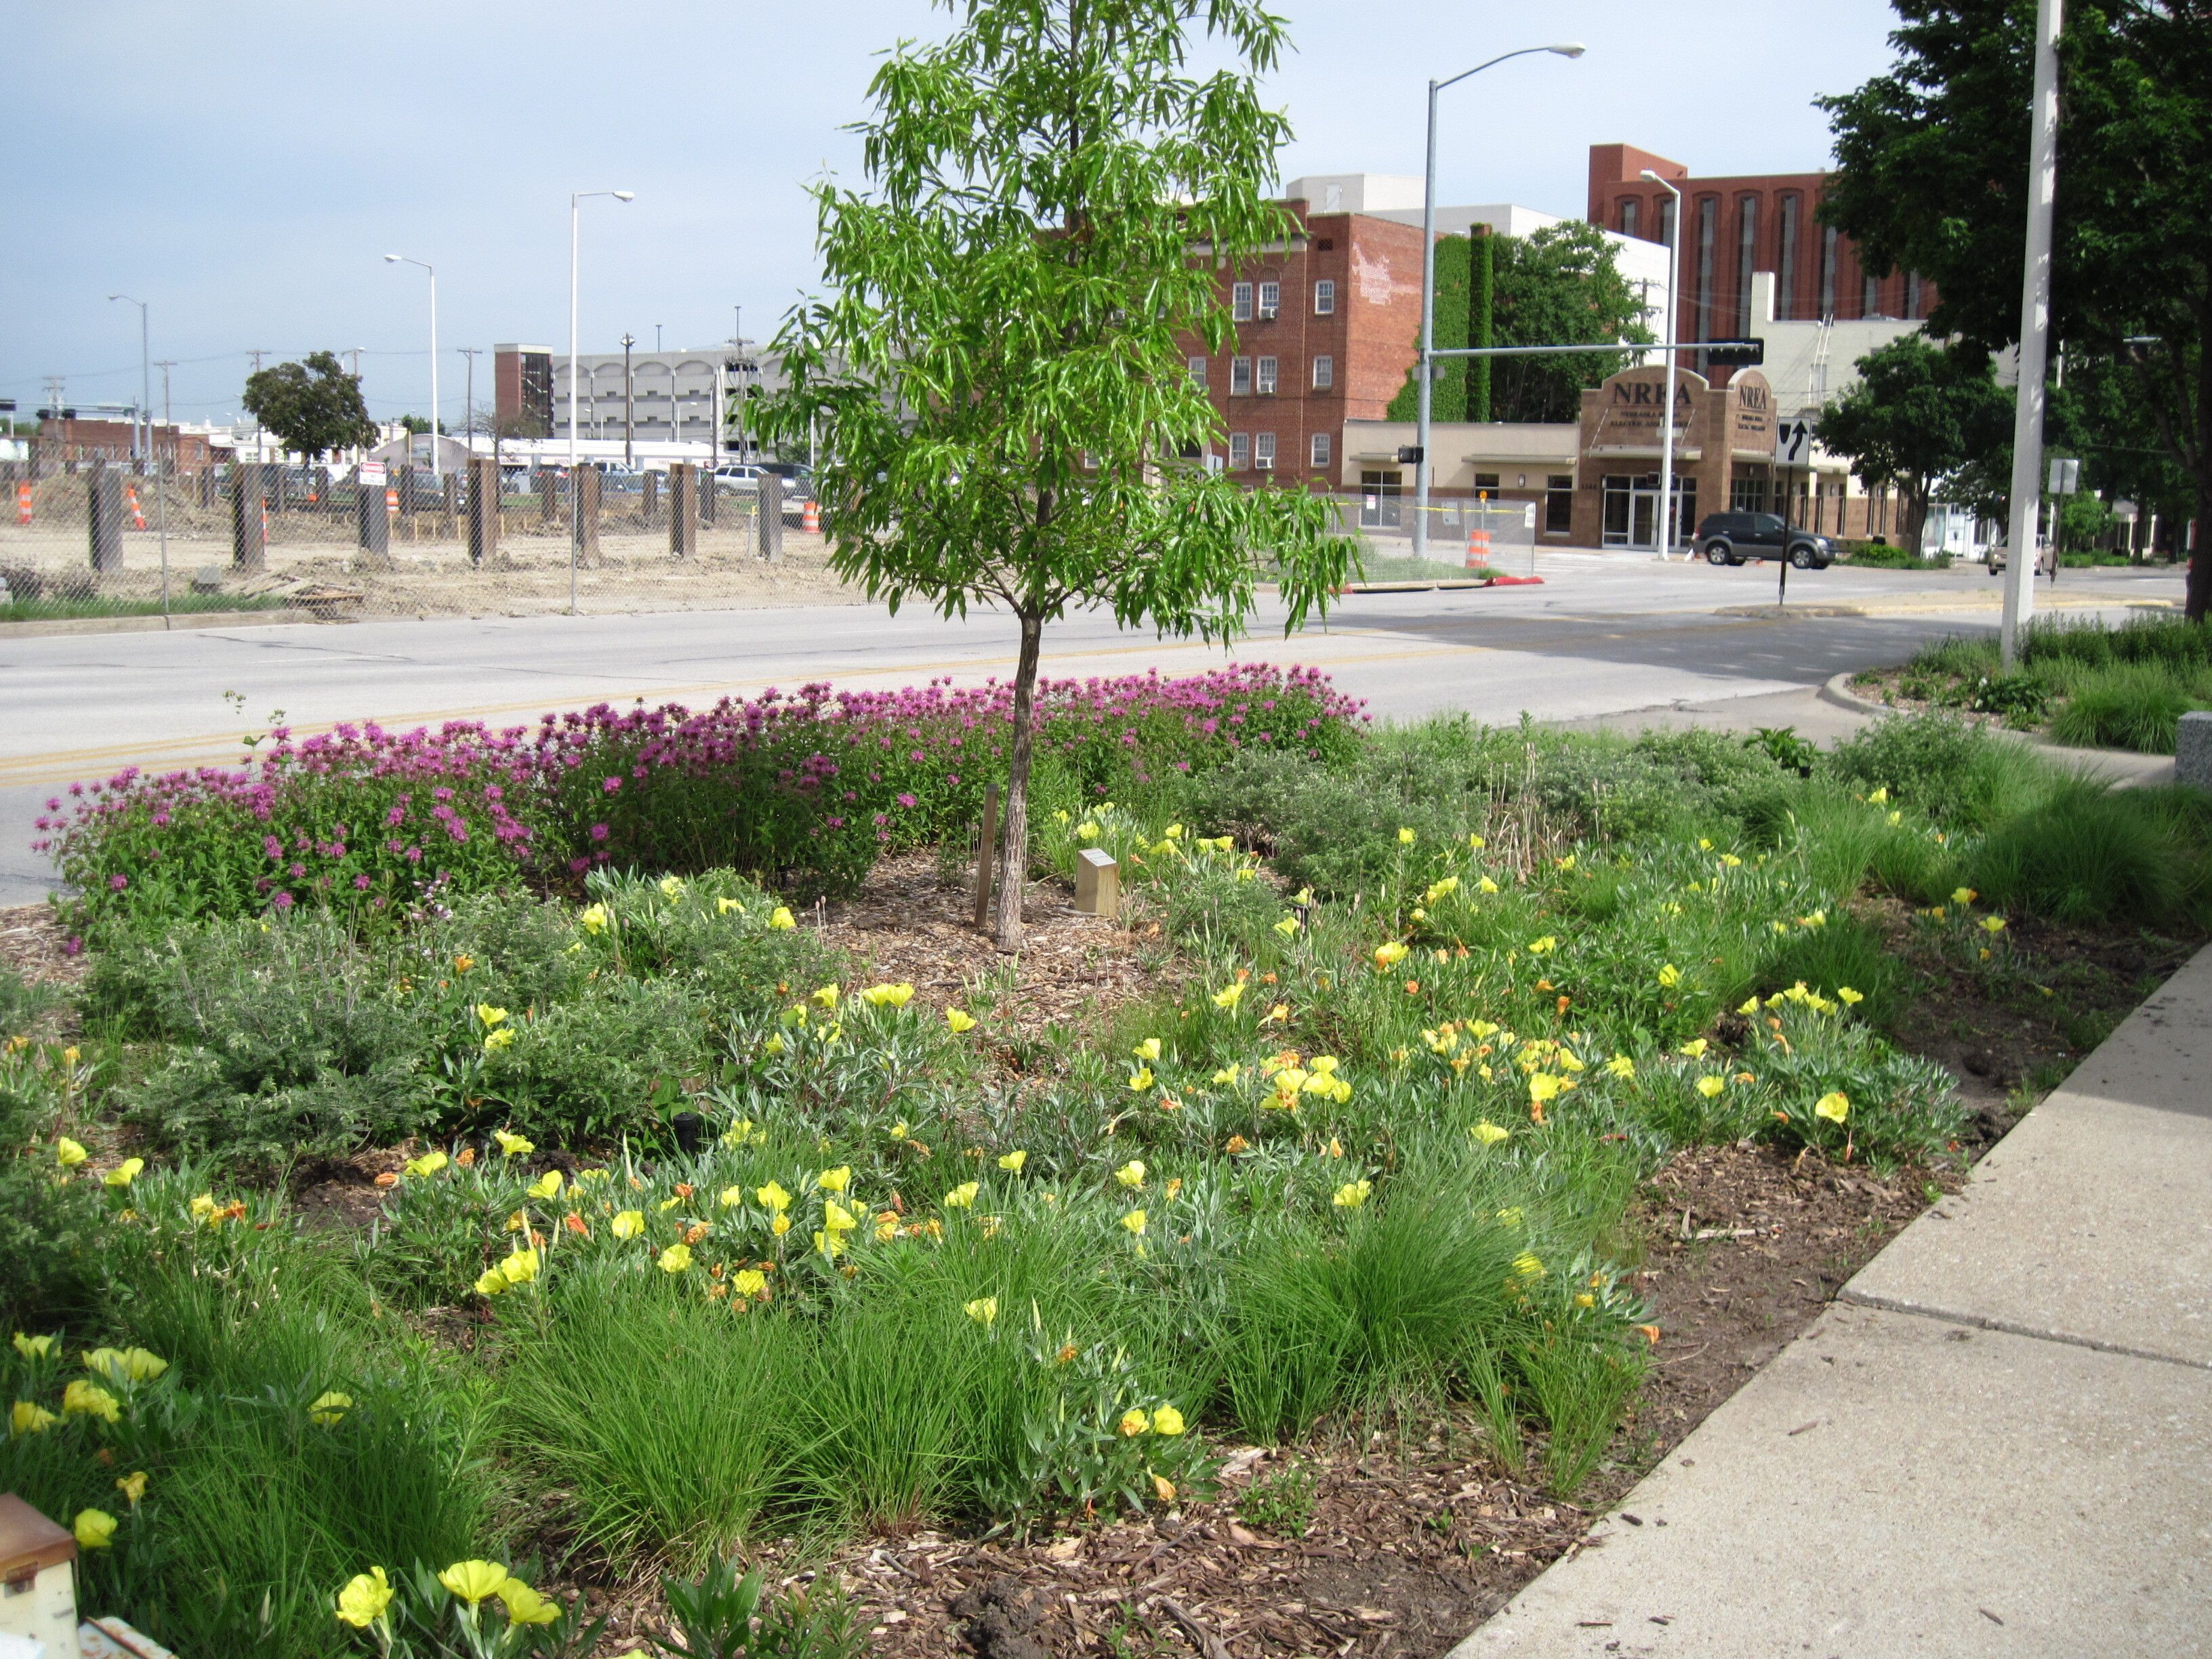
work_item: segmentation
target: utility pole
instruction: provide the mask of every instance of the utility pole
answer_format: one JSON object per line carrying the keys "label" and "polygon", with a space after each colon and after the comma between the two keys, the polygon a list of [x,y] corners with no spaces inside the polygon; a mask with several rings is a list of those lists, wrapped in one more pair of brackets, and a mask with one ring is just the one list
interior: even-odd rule
{"label": "utility pole", "polygon": [[2033,586],[2043,480],[2041,450],[2052,284],[2051,236],[2057,155],[2058,106],[2057,43],[2063,27],[2063,0],[2038,0],[2031,115],[2031,139],[2008,556],[2001,627],[2001,666],[2007,675],[2015,671],[2020,629],[2033,616]]}
{"label": "utility pole", "polygon": [[158,360],[155,365],[164,370],[163,425],[173,425],[173,422],[171,409],[171,369],[177,365],[177,360]]}
{"label": "utility pole", "polygon": [[624,354],[624,407],[625,410],[624,461],[626,467],[634,465],[633,432],[635,424],[632,370],[632,348],[635,343],[635,337],[626,331],[621,340]]}
{"label": "utility pole", "polygon": [[471,457],[474,456],[473,440],[476,416],[473,397],[473,377],[474,358],[483,349],[479,348],[457,348],[467,361],[465,396],[465,438]]}
{"label": "utility pole", "polygon": [[[258,463],[265,459],[265,449],[261,422],[258,414],[255,417],[255,461]],[[266,349],[250,349],[247,354],[252,361],[251,375],[257,375],[261,372],[263,357],[268,354]]]}

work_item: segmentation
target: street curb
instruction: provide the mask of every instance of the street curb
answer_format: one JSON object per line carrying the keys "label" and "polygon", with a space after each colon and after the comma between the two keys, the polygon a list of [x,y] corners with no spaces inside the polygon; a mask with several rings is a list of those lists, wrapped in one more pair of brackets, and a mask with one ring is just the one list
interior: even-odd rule
{"label": "street curb", "polygon": [[0,623],[0,641],[78,635],[173,631],[198,629],[320,623],[331,620],[304,611],[200,611],[174,614],[166,621],[159,614],[62,618],[42,621]]}
{"label": "street curb", "polygon": [[1863,671],[1846,670],[1832,677],[1823,684],[1818,695],[1820,700],[1850,711],[1871,716],[1887,716],[1900,712],[1883,704],[1861,697],[1849,690],[1848,682],[1856,673]]}

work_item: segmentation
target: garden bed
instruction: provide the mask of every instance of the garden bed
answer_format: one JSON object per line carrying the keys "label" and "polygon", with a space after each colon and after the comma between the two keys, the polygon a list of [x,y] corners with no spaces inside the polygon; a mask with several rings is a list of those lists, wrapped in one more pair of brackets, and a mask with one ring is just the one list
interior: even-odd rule
{"label": "garden bed", "polygon": [[[62,981],[73,1008],[0,1007],[26,1041],[0,1054],[13,1158],[0,1192],[25,1270],[6,1287],[20,1328],[159,1355],[169,1369],[126,1388],[114,1425],[60,1409],[74,1359],[0,1351],[15,1396],[58,1419],[6,1441],[11,1481],[61,1515],[117,1503],[100,1451],[150,1472],[86,1593],[180,1647],[228,1651],[267,1601],[272,1654],[327,1652],[331,1599],[351,1574],[481,1556],[612,1622],[599,1650],[659,1631],[669,1598],[732,1551],[793,1587],[833,1574],[846,1595],[775,1603],[813,1659],[902,1651],[1437,1653],[1559,1555],[2095,1039],[2212,918],[2212,830],[2171,791],[2109,795],[1955,722],[1893,721],[1827,755],[1692,732],[1625,741],[1441,722],[1371,734],[1315,678],[1254,674],[1059,691],[1035,811],[1028,949],[1007,958],[969,927],[963,828],[1004,705],[920,694],[548,723],[545,737],[343,735],[243,780],[115,780],[55,830],[88,893],[61,927],[0,928],[22,977]],[[1121,926],[1072,914],[1065,877],[1085,846],[1118,858],[1129,901]],[[164,1564],[220,1550],[241,1599],[215,1598]],[[714,866],[750,848],[781,891]]]}

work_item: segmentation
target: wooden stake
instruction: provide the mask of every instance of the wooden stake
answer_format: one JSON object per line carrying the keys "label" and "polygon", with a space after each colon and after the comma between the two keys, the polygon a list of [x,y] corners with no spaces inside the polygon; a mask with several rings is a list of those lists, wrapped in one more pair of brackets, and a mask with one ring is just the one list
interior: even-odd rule
{"label": "wooden stake", "polygon": [[988,931],[990,921],[994,871],[997,860],[996,839],[1000,795],[999,787],[994,783],[986,785],[980,830],[975,882],[974,925],[979,929]]}

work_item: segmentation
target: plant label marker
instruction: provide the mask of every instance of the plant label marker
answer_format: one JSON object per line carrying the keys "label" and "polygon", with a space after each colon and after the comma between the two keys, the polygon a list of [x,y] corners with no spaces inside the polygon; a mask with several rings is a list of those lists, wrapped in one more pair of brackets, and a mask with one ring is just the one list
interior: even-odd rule
{"label": "plant label marker", "polygon": [[996,783],[986,785],[977,848],[975,886],[974,925],[980,930],[989,927],[1000,793]]}
{"label": "plant label marker", "polygon": [[1109,917],[1118,915],[1119,876],[1117,861],[1100,848],[1083,848],[1077,857],[1075,876],[1075,909],[1079,913]]}

